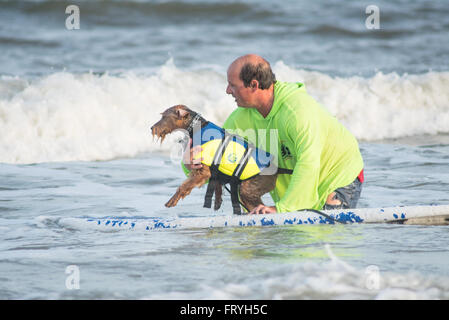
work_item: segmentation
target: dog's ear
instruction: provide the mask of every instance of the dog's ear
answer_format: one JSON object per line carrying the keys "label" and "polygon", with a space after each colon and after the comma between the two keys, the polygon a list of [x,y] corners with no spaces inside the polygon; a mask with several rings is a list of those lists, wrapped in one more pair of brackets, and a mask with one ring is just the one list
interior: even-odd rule
{"label": "dog's ear", "polygon": [[188,116],[189,114],[190,113],[186,110],[182,108],[178,108],[176,109],[176,113],[179,119],[184,118]]}

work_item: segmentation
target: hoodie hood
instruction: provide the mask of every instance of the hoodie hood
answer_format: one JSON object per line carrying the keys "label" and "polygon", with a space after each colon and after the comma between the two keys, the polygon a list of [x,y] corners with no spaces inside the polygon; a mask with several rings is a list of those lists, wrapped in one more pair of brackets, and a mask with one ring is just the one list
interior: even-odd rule
{"label": "hoodie hood", "polygon": [[294,83],[277,81],[274,86],[274,99],[272,108],[266,118],[269,119],[273,117],[281,108],[285,100],[289,98],[293,94],[297,94],[299,90],[303,93],[306,93],[305,84],[298,82]]}

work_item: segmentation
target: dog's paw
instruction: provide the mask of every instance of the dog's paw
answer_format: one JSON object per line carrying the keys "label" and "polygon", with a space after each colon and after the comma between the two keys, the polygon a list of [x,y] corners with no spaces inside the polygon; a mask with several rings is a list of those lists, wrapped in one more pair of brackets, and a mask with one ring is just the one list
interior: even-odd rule
{"label": "dog's paw", "polygon": [[216,199],[214,205],[214,209],[216,212],[219,208],[220,209],[222,202],[221,198],[218,202]]}
{"label": "dog's paw", "polygon": [[172,207],[176,206],[179,200],[179,197],[174,196],[164,205],[169,208]]}

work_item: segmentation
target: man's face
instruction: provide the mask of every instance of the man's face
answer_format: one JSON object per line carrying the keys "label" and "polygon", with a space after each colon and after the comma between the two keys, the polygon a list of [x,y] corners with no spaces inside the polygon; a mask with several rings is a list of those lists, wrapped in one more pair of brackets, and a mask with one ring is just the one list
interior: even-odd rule
{"label": "man's face", "polygon": [[228,70],[227,75],[228,85],[226,91],[227,94],[231,94],[235,99],[237,106],[242,107],[253,107],[253,90],[249,87],[245,87],[243,81],[239,77],[240,70],[240,66],[236,65],[231,65]]}

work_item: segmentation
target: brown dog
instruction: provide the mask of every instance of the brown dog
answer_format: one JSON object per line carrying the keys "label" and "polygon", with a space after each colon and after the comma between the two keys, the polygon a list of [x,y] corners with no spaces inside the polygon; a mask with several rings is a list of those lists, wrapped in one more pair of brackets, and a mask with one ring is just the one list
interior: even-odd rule
{"label": "brown dog", "polygon": [[[151,127],[152,135],[161,138],[161,144],[166,135],[171,133],[177,129],[183,129],[187,131],[192,139],[194,125],[202,128],[208,124],[209,122],[203,118],[197,113],[182,105],[177,105],[168,109],[162,113],[162,119]],[[274,189],[276,183],[277,173],[269,175],[265,174],[259,174],[247,180],[242,181],[239,186],[238,194],[240,199],[240,204],[250,211],[257,206],[263,203],[261,199],[262,195],[267,193]],[[192,169],[187,180],[184,181],[170,200],[164,205],[167,207],[172,207],[176,206],[179,200],[184,198],[189,195],[193,188],[203,186],[211,177],[211,170],[209,166],[204,165],[199,169]],[[222,202],[222,183],[216,183],[214,187],[215,199],[214,209],[218,211]],[[277,168],[274,172],[278,172]]]}

